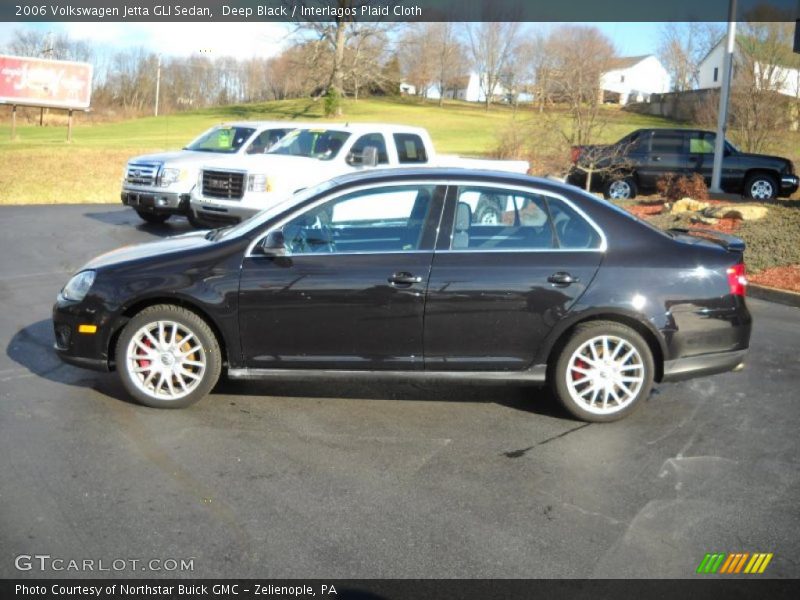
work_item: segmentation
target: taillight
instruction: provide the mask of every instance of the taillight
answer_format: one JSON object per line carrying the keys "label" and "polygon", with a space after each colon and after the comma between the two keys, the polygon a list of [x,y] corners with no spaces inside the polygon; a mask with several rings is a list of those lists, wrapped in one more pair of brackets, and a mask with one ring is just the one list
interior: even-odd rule
{"label": "taillight", "polygon": [[745,271],[745,264],[742,262],[728,268],[726,270],[730,292],[731,294],[737,296],[745,296],[747,281]]}
{"label": "taillight", "polygon": [[579,159],[581,154],[581,150],[579,147],[573,146],[571,149],[571,160],[573,163],[577,163]]}

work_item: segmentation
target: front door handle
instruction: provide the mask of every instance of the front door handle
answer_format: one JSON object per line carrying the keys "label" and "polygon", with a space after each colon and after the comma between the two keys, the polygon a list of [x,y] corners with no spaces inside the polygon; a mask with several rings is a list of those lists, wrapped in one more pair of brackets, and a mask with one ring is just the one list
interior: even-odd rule
{"label": "front door handle", "polygon": [[558,286],[567,286],[574,283],[578,283],[580,281],[578,277],[573,277],[570,273],[564,272],[557,272],[548,277],[547,281]]}
{"label": "front door handle", "polygon": [[409,286],[422,281],[422,277],[414,275],[408,272],[397,272],[388,278],[388,283],[398,286]]}

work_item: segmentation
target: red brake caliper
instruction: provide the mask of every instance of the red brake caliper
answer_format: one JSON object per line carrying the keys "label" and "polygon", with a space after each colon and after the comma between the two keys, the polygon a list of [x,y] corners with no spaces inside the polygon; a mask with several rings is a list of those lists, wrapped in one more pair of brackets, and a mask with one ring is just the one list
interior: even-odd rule
{"label": "red brake caliper", "polygon": [[[140,368],[144,368],[149,367],[150,363],[150,361],[145,359],[142,359],[137,361],[138,365]],[[143,344],[148,347],[152,347],[152,343],[148,339],[144,339]],[[139,348],[140,354],[144,352],[140,349]]]}
{"label": "red brake caliper", "polygon": [[[585,375],[573,369],[572,373],[572,377],[573,381],[585,376]],[[586,369],[588,365],[582,360],[578,359],[575,364],[575,366],[582,369]]]}

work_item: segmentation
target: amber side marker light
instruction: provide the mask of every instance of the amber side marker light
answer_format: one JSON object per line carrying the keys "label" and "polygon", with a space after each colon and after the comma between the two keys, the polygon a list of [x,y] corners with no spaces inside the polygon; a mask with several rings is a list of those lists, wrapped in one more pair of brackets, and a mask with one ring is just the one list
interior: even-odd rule
{"label": "amber side marker light", "polygon": [[88,324],[81,324],[78,328],[78,332],[82,334],[93,334],[97,332],[97,326]]}

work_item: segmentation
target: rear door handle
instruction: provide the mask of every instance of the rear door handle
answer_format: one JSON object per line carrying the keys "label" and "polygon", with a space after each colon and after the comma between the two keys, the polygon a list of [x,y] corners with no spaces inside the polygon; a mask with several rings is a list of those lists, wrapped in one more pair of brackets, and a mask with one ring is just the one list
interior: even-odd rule
{"label": "rear door handle", "polygon": [[573,283],[577,283],[580,281],[578,277],[573,277],[570,273],[564,272],[557,272],[548,277],[548,282],[560,286],[567,286]]}
{"label": "rear door handle", "polygon": [[388,278],[388,283],[399,286],[409,286],[422,281],[422,277],[414,275],[408,272],[397,272]]}

